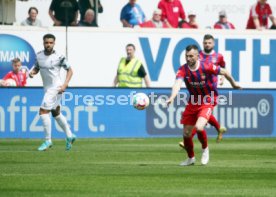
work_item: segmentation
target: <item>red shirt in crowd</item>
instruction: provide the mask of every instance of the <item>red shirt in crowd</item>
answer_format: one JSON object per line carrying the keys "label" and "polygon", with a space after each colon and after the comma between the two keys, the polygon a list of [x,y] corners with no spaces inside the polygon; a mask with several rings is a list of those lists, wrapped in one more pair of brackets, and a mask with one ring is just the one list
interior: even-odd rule
{"label": "red shirt in crowd", "polygon": [[16,82],[16,86],[21,87],[25,86],[26,84],[27,77],[27,73],[22,71],[21,69],[18,73],[14,73],[13,71],[8,72],[4,77],[3,80],[12,79]]}
{"label": "red shirt in crowd", "polygon": [[191,24],[187,22],[183,22],[185,23],[182,23],[181,28],[194,29],[198,29],[198,25],[194,24]]}
{"label": "red shirt in crowd", "polygon": [[268,28],[268,19],[271,14],[272,16],[272,11],[270,5],[266,3],[262,5],[262,4],[258,2],[252,6],[250,10],[250,15],[247,24],[247,29],[256,29],[253,19],[253,17],[258,17],[259,23],[260,21],[260,26],[263,27]]}
{"label": "red shirt in crowd", "polygon": [[155,24],[157,23],[155,23],[151,20],[147,21],[139,25],[141,27],[146,28],[169,28],[167,24],[166,23],[161,21],[160,24],[162,25],[159,27]]}
{"label": "red shirt in crowd", "polygon": [[219,22],[215,23],[214,28],[215,29],[235,29],[234,25],[232,23],[228,22],[224,23]]}
{"label": "red shirt in crowd", "polygon": [[172,27],[177,28],[178,26],[179,18],[185,20],[185,13],[182,4],[179,0],[174,0],[171,2],[168,0],[161,0],[158,5],[158,8],[162,10],[162,19],[163,21],[166,20],[169,22]]}

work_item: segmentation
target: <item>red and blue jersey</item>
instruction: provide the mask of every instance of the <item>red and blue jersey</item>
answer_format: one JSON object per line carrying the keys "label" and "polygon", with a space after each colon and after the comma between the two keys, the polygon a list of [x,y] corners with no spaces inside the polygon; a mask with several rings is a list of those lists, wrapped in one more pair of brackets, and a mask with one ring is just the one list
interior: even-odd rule
{"label": "red and blue jersey", "polygon": [[178,73],[177,71],[176,78],[179,79],[183,79],[190,94],[190,100],[192,95],[193,95],[194,99],[200,98],[204,98],[204,96],[213,96],[217,97],[218,95],[216,80],[216,79],[213,77],[218,75],[220,71],[220,67],[213,64],[214,63],[209,63],[201,61],[198,61],[198,66],[195,70],[191,70],[187,64],[185,64],[179,68]]}
{"label": "red and blue jersey", "polygon": [[203,61],[207,63],[212,63],[217,66],[219,66],[223,68],[225,68],[225,64],[226,66],[223,55],[214,51],[211,52],[213,53],[207,54],[202,51],[201,50],[199,54],[200,58],[200,61]]}
{"label": "red and blue jersey", "polygon": [[[218,53],[213,50],[210,54],[207,54],[202,51],[201,50],[199,54],[200,58],[200,61],[202,61],[208,64],[211,63],[212,63],[217,66],[219,66],[223,68],[225,68],[226,62],[225,64],[224,58],[222,54]],[[217,76],[214,76],[214,79],[217,86]]]}

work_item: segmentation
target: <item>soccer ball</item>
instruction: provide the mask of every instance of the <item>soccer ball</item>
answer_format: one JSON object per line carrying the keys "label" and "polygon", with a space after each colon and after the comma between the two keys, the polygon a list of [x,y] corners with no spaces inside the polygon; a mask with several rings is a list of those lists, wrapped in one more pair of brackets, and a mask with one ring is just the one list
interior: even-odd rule
{"label": "soccer ball", "polygon": [[148,107],[149,103],[150,103],[149,98],[146,94],[142,93],[138,93],[134,95],[133,98],[133,104],[134,108],[138,109],[139,110],[143,110]]}
{"label": "soccer ball", "polygon": [[5,80],[5,82],[6,86],[10,86],[14,87],[17,86],[16,81],[12,79],[9,79]]}

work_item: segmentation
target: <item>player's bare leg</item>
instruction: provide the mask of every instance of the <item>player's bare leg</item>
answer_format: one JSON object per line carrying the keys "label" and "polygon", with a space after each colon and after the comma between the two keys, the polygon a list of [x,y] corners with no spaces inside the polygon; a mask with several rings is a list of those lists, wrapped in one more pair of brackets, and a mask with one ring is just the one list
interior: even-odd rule
{"label": "player's bare leg", "polygon": [[207,142],[207,135],[205,130],[204,129],[204,128],[208,121],[207,119],[203,117],[199,117],[196,123],[195,128],[197,130],[197,134],[200,142],[201,142],[202,146],[202,153],[201,162],[204,166],[205,165],[209,162],[209,150]]}

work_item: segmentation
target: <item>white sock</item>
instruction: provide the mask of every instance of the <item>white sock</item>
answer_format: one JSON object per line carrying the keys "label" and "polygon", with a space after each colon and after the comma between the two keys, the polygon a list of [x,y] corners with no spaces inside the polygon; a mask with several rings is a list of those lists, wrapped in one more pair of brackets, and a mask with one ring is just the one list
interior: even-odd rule
{"label": "white sock", "polygon": [[72,133],[68,123],[67,122],[66,118],[60,113],[59,115],[55,117],[56,120],[58,124],[62,129],[65,133],[67,137],[72,137]]}
{"label": "white sock", "polygon": [[51,142],[51,120],[49,114],[43,114],[41,115],[40,116],[40,117],[42,121],[43,127],[45,134],[45,139],[50,142]]}

